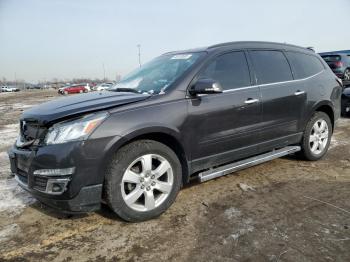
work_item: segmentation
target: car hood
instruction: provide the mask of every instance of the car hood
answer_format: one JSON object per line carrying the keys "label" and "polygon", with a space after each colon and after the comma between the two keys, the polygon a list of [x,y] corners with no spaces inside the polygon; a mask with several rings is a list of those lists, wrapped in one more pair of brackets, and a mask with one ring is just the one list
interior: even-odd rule
{"label": "car hood", "polygon": [[53,121],[75,115],[111,108],[144,100],[150,97],[150,95],[121,92],[111,92],[108,91],[104,92],[96,92],[71,96],[69,97],[57,99],[34,107],[25,111],[20,119],[34,121],[44,125]]}

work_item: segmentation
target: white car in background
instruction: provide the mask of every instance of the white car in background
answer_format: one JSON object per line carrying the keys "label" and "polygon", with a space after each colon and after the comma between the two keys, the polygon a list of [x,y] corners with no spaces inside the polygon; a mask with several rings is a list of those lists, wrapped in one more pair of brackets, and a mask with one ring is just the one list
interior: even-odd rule
{"label": "white car in background", "polygon": [[19,91],[19,89],[15,87],[5,86],[1,86],[1,92],[15,92]]}
{"label": "white car in background", "polygon": [[108,83],[103,83],[96,86],[95,89],[97,91],[102,91],[107,89],[113,86],[115,84],[111,82]]}
{"label": "white car in background", "polygon": [[85,86],[86,89],[89,93],[91,90],[91,88],[88,82]]}

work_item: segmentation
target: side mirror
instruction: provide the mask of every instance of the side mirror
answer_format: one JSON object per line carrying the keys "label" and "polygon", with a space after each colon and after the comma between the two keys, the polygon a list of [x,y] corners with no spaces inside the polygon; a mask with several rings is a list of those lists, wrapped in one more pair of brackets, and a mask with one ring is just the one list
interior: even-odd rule
{"label": "side mirror", "polygon": [[217,82],[211,79],[200,79],[189,89],[189,93],[193,96],[200,94],[211,94],[222,93],[223,91],[223,90],[220,84]]}

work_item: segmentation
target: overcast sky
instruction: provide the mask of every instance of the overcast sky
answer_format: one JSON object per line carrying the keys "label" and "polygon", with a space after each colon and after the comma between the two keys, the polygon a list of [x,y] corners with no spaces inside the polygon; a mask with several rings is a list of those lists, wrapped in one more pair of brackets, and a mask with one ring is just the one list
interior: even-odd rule
{"label": "overcast sky", "polygon": [[17,78],[35,82],[38,81],[78,77],[103,78],[103,63],[108,77],[114,80],[117,73],[123,75],[138,65],[137,44],[141,44],[142,63],[167,51],[205,46],[221,42],[245,40],[257,40],[283,42],[304,46],[314,46],[318,52],[343,49],[350,49],[350,34],[348,30],[350,22],[350,0],[246,0],[242,1],[218,0],[213,1],[203,0],[194,1],[186,0],[167,1],[157,0],[102,1],[76,0],[0,0],[0,76],[12,81],[16,73]]}

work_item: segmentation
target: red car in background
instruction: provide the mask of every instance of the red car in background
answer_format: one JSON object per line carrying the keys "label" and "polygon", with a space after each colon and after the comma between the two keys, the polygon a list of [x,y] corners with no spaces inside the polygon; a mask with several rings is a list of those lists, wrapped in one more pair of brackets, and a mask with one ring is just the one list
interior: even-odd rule
{"label": "red car in background", "polygon": [[63,87],[58,90],[58,93],[63,94],[61,95],[66,94],[80,93],[84,93],[88,92],[88,89],[87,89],[85,84],[75,84],[77,85],[66,86],[68,87]]}

